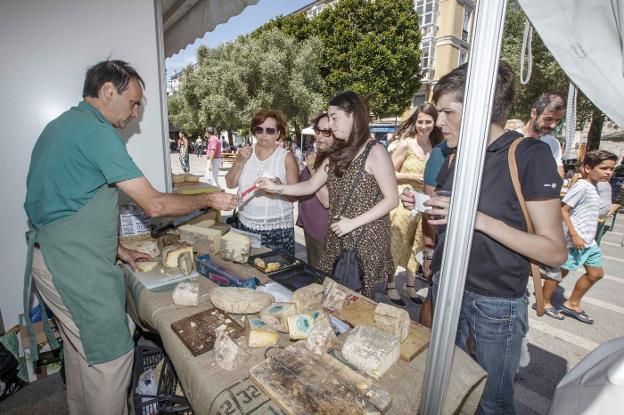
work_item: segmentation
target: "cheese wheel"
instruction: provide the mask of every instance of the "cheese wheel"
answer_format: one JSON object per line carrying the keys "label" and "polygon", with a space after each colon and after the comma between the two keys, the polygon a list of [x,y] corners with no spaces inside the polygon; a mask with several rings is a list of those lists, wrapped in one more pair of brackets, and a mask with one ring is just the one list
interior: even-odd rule
{"label": "cheese wheel", "polygon": [[231,287],[214,287],[209,294],[210,300],[214,306],[228,313],[237,314],[254,314],[260,312],[263,308],[272,303],[274,299],[272,295],[267,293],[247,288]]}

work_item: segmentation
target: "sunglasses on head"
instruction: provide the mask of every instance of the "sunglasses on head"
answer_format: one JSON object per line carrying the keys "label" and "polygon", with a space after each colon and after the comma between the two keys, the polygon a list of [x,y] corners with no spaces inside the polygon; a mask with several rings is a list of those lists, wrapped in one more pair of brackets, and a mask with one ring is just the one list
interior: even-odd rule
{"label": "sunglasses on head", "polygon": [[330,129],[324,129],[314,128],[314,132],[317,134],[321,134],[325,137],[328,137],[332,135],[333,131]]}
{"label": "sunglasses on head", "polygon": [[259,135],[265,132],[266,132],[267,135],[274,135],[277,133],[277,129],[272,127],[262,128],[264,127],[256,126],[254,129],[254,133],[257,135]]}

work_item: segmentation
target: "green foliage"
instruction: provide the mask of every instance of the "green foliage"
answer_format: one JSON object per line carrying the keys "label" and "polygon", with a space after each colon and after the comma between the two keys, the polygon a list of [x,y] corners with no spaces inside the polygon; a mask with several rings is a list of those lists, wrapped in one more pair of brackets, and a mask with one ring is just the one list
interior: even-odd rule
{"label": "green foliage", "polygon": [[299,14],[295,15],[283,16],[281,15],[271,20],[254,31],[249,35],[253,38],[258,38],[263,33],[276,29],[287,35],[295,38],[296,40],[301,41],[308,39],[316,34],[316,25],[317,19],[309,19],[303,14]]}

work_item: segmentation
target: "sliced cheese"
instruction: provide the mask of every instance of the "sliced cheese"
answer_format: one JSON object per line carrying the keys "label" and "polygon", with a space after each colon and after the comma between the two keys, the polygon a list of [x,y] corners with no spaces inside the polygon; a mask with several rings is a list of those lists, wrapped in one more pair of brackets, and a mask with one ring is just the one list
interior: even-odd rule
{"label": "sliced cheese", "polygon": [[251,241],[249,237],[233,232],[229,232],[220,238],[220,252],[223,258],[240,263],[246,263],[248,259],[251,246]]}
{"label": "sliced cheese", "polygon": [[149,255],[154,258],[160,255],[160,251],[158,247],[157,240],[149,238],[151,239],[137,240],[130,240],[120,241],[121,245],[128,249],[135,250]]}
{"label": "sliced cheese", "polygon": [[195,262],[193,252],[182,252],[178,257],[178,268],[186,275],[191,275],[195,269]]}
{"label": "sliced cheese", "polygon": [[289,303],[273,303],[260,311],[260,317],[272,328],[281,332],[288,332],[288,326],[287,317],[297,314],[297,310],[295,304]]}
{"label": "sliced cheese", "polygon": [[329,278],[326,278],[325,281],[330,281],[329,283],[325,284],[324,297],[322,304],[322,306],[329,310],[334,311],[339,311],[343,309],[348,303],[347,294],[339,288],[339,284]]}
{"label": "sliced cheese", "polygon": [[218,366],[226,370],[231,371],[238,368],[249,358],[249,354],[246,352],[231,339],[225,330],[218,330],[216,339],[214,344],[215,360]]}
{"label": "sliced cheese", "polygon": [[180,233],[180,239],[193,245],[193,249],[200,255],[205,254],[218,254],[220,247],[221,232],[217,230],[203,227],[196,225],[191,225],[188,224],[177,227]]}
{"label": "sliced cheese", "polygon": [[170,268],[178,268],[178,258],[182,253],[187,252],[193,253],[193,249],[191,245],[187,243],[181,243],[164,247],[162,253],[162,262],[165,267]]}
{"label": "sliced cheese", "polygon": [[209,294],[210,300],[214,306],[228,313],[239,314],[254,314],[259,312],[274,301],[273,295],[267,293],[247,288],[231,287],[214,287]]}
{"label": "sliced cheese", "polygon": [[390,369],[400,356],[400,342],[397,337],[382,330],[366,326],[356,326],[349,334],[343,345],[341,352],[345,360],[350,364],[358,369],[375,378],[379,378]]}
{"label": "sliced cheese", "polygon": [[379,303],[375,309],[374,318],[374,322],[376,327],[396,336],[402,341],[406,339],[409,333],[411,321],[407,310],[383,303]]}
{"label": "sliced cheese", "polygon": [[314,323],[312,316],[308,312],[303,314],[299,314],[287,317],[288,328],[289,330],[289,339],[294,340],[306,339],[310,333],[313,327]]}
{"label": "sliced cheese", "polygon": [[272,329],[268,328],[257,328],[249,330],[248,339],[248,346],[252,348],[256,348],[269,347],[277,344],[279,340],[279,336],[278,332]]}
{"label": "sliced cheese", "polygon": [[304,287],[300,288],[294,292],[291,298],[291,302],[295,304],[298,312],[301,313],[308,310],[318,307],[322,302],[323,298],[324,288],[321,284],[314,283]]}
{"label": "sliced cheese", "polygon": [[199,290],[199,284],[193,282],[187,281],[183,281],[177,284],[172,294],[173,301],[176,305],[189,306],[195,306],[199,304],[200,293]]}
{"label": "sliced cheese", "polygon": [[316,355],[323,355],[328,351],[336,339],[335,333],[329,322],[329,319],[325,318],[315,323],[307,338],[306,344],[306,348]]}
{"label": "sliced cheese", "polygon": [[154,269],[158,264],[158,262],[154,261],[139,261],[135,263],[140,272],[148,272]]}

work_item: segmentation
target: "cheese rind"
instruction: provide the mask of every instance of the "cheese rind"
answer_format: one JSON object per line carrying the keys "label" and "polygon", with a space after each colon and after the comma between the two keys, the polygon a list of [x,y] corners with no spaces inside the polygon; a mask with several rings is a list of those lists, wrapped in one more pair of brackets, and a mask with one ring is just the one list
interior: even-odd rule
{"label": "cheese rind", "polygon": [[339,311],[343,309],[348,303],[347,294],[339,288],[339,284],[329,278],[325,279],[331,281],[325,284],[324,294],[324,298],[322,304],[324,308],[334,311]]}
{"label": "cheese rind", "polygon": [[263,292],[247,288],[231,287],[214,287],[209,294],[210,300],[214,306],[228,313],[237,314],[254,314],[259,312],[274,301],[274,297],[270,294]]}
{"label": "cheese rind", "polygon": [[376,327],[387,332],[394,335],[403,341],[408,337],[411,323],[409,315],[407,311],[384,303],[379,303],[375,309],[374,318],[374,322]]}
{"label": "cheese rind", "polygon": [[303,314],[299,314],[287,317],[288,329],[290,339],[293,340],[307,339],[314,325],[314,320],[308,312]]}
{"label": "cheese rind", "polygon": [[183,281],[177,284],[172,294],[173,301],[176,305],[189,306],[195,306],[199,304],[199,284],[193,282],[187,281]]}
{"label": "cheese rind", "polygon": [[288,326],[287,317],[297,314],[297,310],[295,304],[289,303],[273,303],[260,311],[260,317],[272,328],[281,332],[288,333]]}
{"label": "cheese rind", "polygon": [[170,245],[163,248],[162,255],[162,262],[165,267],[170,268],[178,268],[178,257],[184,252],[188,252],[193,253],[193,249],[191,245],[187,243],[180,243],[178,244]]}
{"label": "cheese rind", "polygon": [[229,232],[220,238],[220,252],[223,258],[240,263],[246,263],[248,259],[251,246],[251,241],[249,237],[233,232]]}
{"label": "cheese rind", "polygon": [[186,275],[191,275],[195,269],[195,262],[193,252],[182,252],[178,257],[178,268]]}
{"label": "cheese rind", "polygon": [[180,237],[181,240],[192,244],[194,251],[201,255],[204,254],[215,254],[219,252],[220,246],[221,232],[217,230],[203,227],[202,226],[185,224],[179,227]]}
{"label": "cheese rind", "polygon": [[257,328],[255,329],[250,329],[248,336],[248,346],[254,348],[270,347],[278,343],[279,339],[279,335],[278,332],[269,328]]}
{"label": "cheese rind", "polygon": [[350,333],[344,343],[341,351],[343,356],[347,362],[358,369],[375,378],[379,378],[390,369],[400,356],[400,342],[397,337],[379,329],[366,326],[356,326]]}
{"label": "cheese rind", "polygon": [[315,323],[307,338],[306,344],[306,348],[311,351],[311,352],[320,356],[326,353],[332,345],[336,338],[335,333],[330,324],[329,319],[325,318]]}
{"label": "cheese rind", "polygon": [[297,312],[300,313],[316,308],[322,303],[323,299],[324,287],[316,282],[305,287],[300,288],[294,292],[291,298],[291,303],[296,304]]}
{"label": "cheese rind", "polygon": [[144,240],[132,240],[120,241],[120,244],[124,247],[128,249],[135,250],[149,255],[154,258],[160,255],[160,250],[158,247],[157,240],[153,239],[148,239]]}
{"label": "cheese rind", "polygon": [[219,366],[224,369],[230,371],[237,369],[249,358],[249,354],[246,352],[231,339],[225,330],[219,330],[214,344],[215,360],[218,365]]}

